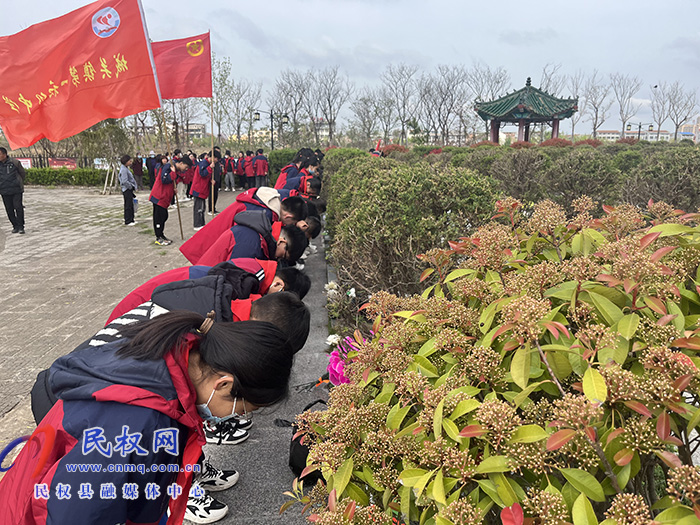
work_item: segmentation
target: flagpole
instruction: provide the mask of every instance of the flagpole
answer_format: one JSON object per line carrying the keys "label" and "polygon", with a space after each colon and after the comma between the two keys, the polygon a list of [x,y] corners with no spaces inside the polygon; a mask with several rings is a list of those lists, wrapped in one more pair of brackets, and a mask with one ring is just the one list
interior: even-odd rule
{"label": "flagpole", "polygon": [[[177,185],[176,180],[173,180],[174,194],[175,199],[178,218],[181,235],[181,240],[184,240],[184,234],[183,230],[179,200],[177,193]],[[165,113],[164,116],[164,127],[166,142],[166,147],[172,163],[173,157],[172,153],[170,149],[169,136],[167,129],[167,121],[165,121]],[[175,164],[170,164],[173,166]],[[177,167],[176,172],[177,174]]]}
{"label": "flagpole", "polygon": [[211,154],[212,170],[211,189],[210,193],[211,197],[211,201],[210,211],[213,217],[215,206],[214,200],[215,178],[215,171],[216,167],[214,163],[214,133],[213,135],[214,127],[214,110],[213,112],[214,100],[213,93],[212,91],[211,104],[211,145]]}

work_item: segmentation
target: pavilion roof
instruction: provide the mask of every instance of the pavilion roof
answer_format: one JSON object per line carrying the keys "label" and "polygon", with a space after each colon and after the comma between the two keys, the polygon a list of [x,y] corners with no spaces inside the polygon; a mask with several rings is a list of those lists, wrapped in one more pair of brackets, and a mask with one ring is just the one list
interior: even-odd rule
{"label": "pavilion roof", "polygon": [[503,122],[517,122],[523,119],[532,122],[550,121],[555,118],[560,119],[568,118],[578,110],[578,98],[568,99],[558,98],[530,85],[532,79],[528,78],[525,87],[492,101],[476,102],[475,110],[483,120],[497,120]]}

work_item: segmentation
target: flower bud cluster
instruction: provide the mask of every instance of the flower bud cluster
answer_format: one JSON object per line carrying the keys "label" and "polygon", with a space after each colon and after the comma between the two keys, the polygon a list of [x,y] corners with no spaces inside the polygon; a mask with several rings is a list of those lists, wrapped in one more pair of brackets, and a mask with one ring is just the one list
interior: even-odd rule
{"label": "flower bud cluster", "polygon": [[551,305],[549,299],[537,299],[527,296],[522,296],[514,299],[504,306],[501,312],[502,323],[511,323],[514,325],[512,330],[515,335],[523,337],[527,341],[538,340],[540,333],[544,330],[537,323],[551,310]]}
{"label": "flower bud cluster", "polygon": [[444,508],[441,512],[441,516],[452,522],[453,524],[466,525],[480,525],[482,521],[479,509],[475,507],[465,498],[459,498]]}
{"label": "flower bud cluster", "polygon": [[692,505],[700,503],[700,467],[687,465],[684,465],[675,469],[669,471],[668,484],[668,492],[672,499],[679,503],[684,503],[684,499],[689,500]]}
{"label": "flower bud cluster", "polygon": [[648,525],[653,522],[650,512],[642,496],[638,494],[625,493],[623,494],[617,494],[613,500],[610,507],[605,514],[606,518],[613,520],[619,525]]}
{"label": "flower bud cluster", "polygon": [[624,423],[624,432],[617,438],[623,447],[638,451],[641,455],[645,454],[649,454],[656,450],[663,450],[664,446],[657,434],[653,421],[649,419],[635,418],[627,418]]}
{"label": "flower bud cluster", "polygon": [[531,233],[540,233],[547,236],[552,236],[557,228],[566,225],[567,221],[566,213],[562,207],[550,200],[544,200],[539,202],[535,205],[533,213],[526,225],[526,230]]}
{"label": "flower bud cluster", "polygon": [[564,278],[564,280],[573,280],[582,282],[595,279],[596,276],[601,273],[602,268],[600,263],[592,257],[588,256],[577,256],[565,260],[558,265],[559,270]]}
{"label": "flower bud cluster", "polygon": [[516,428],[522,424],[522,420],[517,414],[515,408],[510,404],[500,400],[494,399],[484,401],[480,407],[476,410],[475,418],[478,422],[489,431],[488,439],[497,450],[511,438]]}
{"label": "flower bud cluster", "polygon": [[458,361],[456,368],[455,375],[463,377],[467,379],[469,385],[476,386],[485,383],[495,386],[502,386],[504,383],[506,370],[500,364],[502,359],[500,354],[489,347],[478,346],[469,348],[466,352],[458,357]]}
{"label": "flower bud cluster", "polygon": [[582,395],[574,395],[568,392],[564,397],[553,401],[553,423],[559,428],[571,428],[581,430],[586,427],[599,420],[603,413],[603,407],[593,403],[586,397]]}
{"label": "flower bud cluster", "polygon": [[534,297],[543,298],[544,291],[564,281],[563,276],[559,270],[559,265],[549,261],[545,261],[538,264],[527,267],[521,272],[510,272],[504,275],[505,287],[504,291],[508,295],[530,295]]}
{"label": "flower bud cluster", "polygon": [[489,269],[497,271],[501,270],[507,258],[506,250],[516,251],[519,243],[509,227],[495,222],[492,222],[479,228],[471,240],[476,243],[470,254],[472,259],[467,262],[468,267],[479,269]]}
{"label": "flower bud cluster", "polygon": [[523,501],[523,505],[528,514],[535,518],[540,518],[537,522],[543,525],[559,525],[568,521],[568,511],[563,495],[536,489],[530,489],[525,500]]}
{"label": "flower bud cluster", "polygon": [[601,227],[607,232],[611,239],[623,237],[629,233],[644,226],[644,221],[642,215],[636,207],[630,204],[620,204],[614,208],[611,212],[599,220]]}

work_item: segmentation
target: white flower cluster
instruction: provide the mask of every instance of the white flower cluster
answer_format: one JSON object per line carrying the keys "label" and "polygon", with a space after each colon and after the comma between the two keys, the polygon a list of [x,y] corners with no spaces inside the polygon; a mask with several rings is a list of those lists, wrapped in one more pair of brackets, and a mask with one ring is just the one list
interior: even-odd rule
{"label": "white flower cluster", "polygon": [[331,346],[331,347],[336,346],[340,343],[341,339],[341,337],[340,336],[336,334],[332,334],[327,337],[326,341],[326,345]]}
{"label": "white flower cluster", "polygon": [[327,295],[327,298],[330,300],[338,296],[339,294],[339,288],[338,284],[334,281],[330,281],[332,282],[327,283],[324,288]]}

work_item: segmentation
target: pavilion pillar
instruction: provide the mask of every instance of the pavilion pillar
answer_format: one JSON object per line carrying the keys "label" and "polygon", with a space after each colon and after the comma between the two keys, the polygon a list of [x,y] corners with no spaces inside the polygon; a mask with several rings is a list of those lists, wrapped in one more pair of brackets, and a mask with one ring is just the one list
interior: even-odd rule
{"label": "pavilion pillar", "polygon": [[518,141],[522,141],[525,140],[525,123],[523,119],[519,119],[518,134]]}
{"label": "pavilion pillar", "polygon": [[491,142],[498,143],[499,143],[499,134],[500,122],[497,120],[492,120],[491,123],[490,134],[490,138]]}
{"label": "pavilion pillar", "polygon": [[555,118],[552,123],[552,138],[558,138],[559,132],[559,119]]}
{"label": "pavilion pillar", "polygon": [[530,138],[530,123],[526,123],[528,124],[525,124],[524,139],[524,141],[529,142]]}

